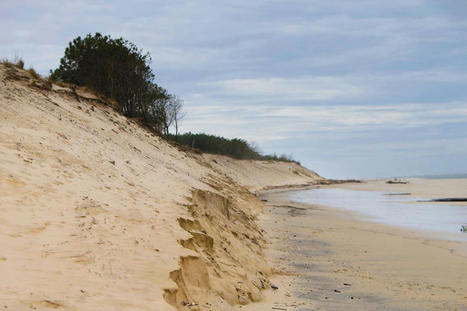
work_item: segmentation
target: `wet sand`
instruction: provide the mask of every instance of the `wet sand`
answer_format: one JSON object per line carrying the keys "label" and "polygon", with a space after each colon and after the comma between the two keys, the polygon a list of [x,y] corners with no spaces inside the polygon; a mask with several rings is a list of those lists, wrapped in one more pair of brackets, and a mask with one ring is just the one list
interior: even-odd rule
{"label": "wet sand", "polygon": [[389,226],[362,221],[354,213],[329,207],[294,203],[287,200],[287,192],[269,192],[262,195],[265,205],[265,212],[259,223],[266,231],[270,244],[268,254],[273,266],[278,272],[273,280],[280,289],[266,293],[267,300],[262,303],[243,307],[242,310],[467,310],[467,243],[457,241],[439,240],[428,237],[416,232]]}

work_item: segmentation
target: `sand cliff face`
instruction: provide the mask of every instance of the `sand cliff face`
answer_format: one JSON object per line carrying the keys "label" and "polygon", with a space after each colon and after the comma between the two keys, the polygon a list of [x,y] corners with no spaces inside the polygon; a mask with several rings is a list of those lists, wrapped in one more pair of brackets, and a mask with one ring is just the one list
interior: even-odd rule
{"label": "sand cliff face", "polygon": [[[268,278],[271,272],[263,256],[264,238],[254,219],[263,207],[253,192],[272,186],[309,183],[321,179],[318,175],[296,164],[258,161],[241,161],[219,156],[194,154],[182,152],[119,114],[92,94],[54,86],[51,91],[44,88],[25,72],[0,65],[0,246],[0,305],[10,310],[35,309],[100,310],[229,310],[231,305],[247,303],[261,299],[261,289],[269,287]],[[194,307],[186,303],[197,303]]]}

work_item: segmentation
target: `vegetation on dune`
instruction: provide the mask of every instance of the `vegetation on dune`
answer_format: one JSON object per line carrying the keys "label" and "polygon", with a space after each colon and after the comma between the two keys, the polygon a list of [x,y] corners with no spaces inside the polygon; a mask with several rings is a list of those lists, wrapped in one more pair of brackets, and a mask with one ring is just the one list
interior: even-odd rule
{"label": "vegetation on dune", "polygon": [[263,160],[277,161],[286,162],[293,162],[298,164],[302,164],[298,161],[293,159],[293,157],[289,155],[284,154],[280,155],[278,155],[275,153],[271,154],[265,155],[262,156]]}
{"label": "vegetation on dune", "polygon": [[[47,80],[43,78],[32,68],[27,70],[32,78],[31,85],[48,91],[52,89],[52,81],[61,86],[74,89],[78,86],[89,89],[102,96],[113,100],[118,103],[120,111],[127,117],[140,119],[143,123],[169,140],[183,146],[185,150],[191,150],[223,155],[239,159],[269,160],[300,163],[285,155],[263,155],[256,147],[244,140],[239,138],[229,139],[215,135],[186,133],[178,135],[179,123],[184,117],[183,102],[178,96],[170,94],[167,90],[155,83],[155,75],[150,67],[151,57],[149,53],[145,54],[132,43],[122,38],[115,39],[97,33],[93,35],[89,34],[85,38],[78,37],[71,41],[66,49],[63,57],[58,68],[50,72],[50,76]],[[24,61],[17,56],[13,62],[5,59],[0,62],[10,67],[24,69]],[[170,134],[169,130],[172,126],[175,130],[175,134]]]}
{"label": "vegetation on dune", "polygon": [[17,56],[15,56],[13,60],[7,59],[9,58],[4,58],[0,60],[0,63],[10,67],[15,67],[20,69],[24,69],[24,66],[25,64],[22,58]]}
{"label": "vegetation on dune", "polygon": [[[8,68],[6,72],[8,79],[17,80],[28,80],[30,86],[35,87],[42,90],[49,91],[52,89],[52,82],[47,78],[42,77],[36,72],[34,68],[30,67],[29,69],[25,70],[24,65],[25,65],[24,61],[20,58],[16,56],[13,61],[6,58],[0,60],[0,64],[2,64]],[[28,74],[19,74],[20,70]]]}
{"label": "vegetation on dune", "polygon": [[201,133],[199,134],[194,134],[190,132],[180,135],[169,135],[168,138],[182,145],[187,146],[193,149],[197,149],[207,153],[224,155],[238,159],[245,159],[264,160],[279,161],[300,163],[285,155],[277,156],[276,154],[270,155],[264,155],[259,152],[256,147],[244,140],[236,138],[232,139],[228,139],[223,137]]}
{"label": "vegetation on dune", "polygon": [[149,53],[145,54],[132,43],[122,38],[115,39],[97,33],[93,35],[89,34],[85,38],[78,37],[71,41],[65,51],[65,55],[60,61],[60,66],[51,73],[51,80],[74,84],[80,86],[86,86],[102,96],[113,99],[118,103],[123,114],[128,117],[141,119],[144,123],[160,133],[168,135],[171,124],[178,123],[180,117],[182,105],[181,100],[154,82],[155,75],[150,67],[151,57]]}
{"label": "vegetation on dune", "polygon": [[[25,64],[24,61],[21,57],[15,56],[13,60],[12,61],[7,58],[2,59],[0,62],[0,63],[10,67],[15,67],[19,69],[26,69],[24,68]],[[32,78],[37,79],[42,79],[42,77],[37,73],[33,67],[31,67],[28,69],[27,70],[32,77]]]}
{"label": "vegetation on dune", "polygon": [[261,155],[249,144],[245,140],[234,138],[236,139],[229,139],[213,135],[186,133],[181,135],[170,135],[168,138],[180,144],[209,153],[226,155],[238,159],[260,159]]}

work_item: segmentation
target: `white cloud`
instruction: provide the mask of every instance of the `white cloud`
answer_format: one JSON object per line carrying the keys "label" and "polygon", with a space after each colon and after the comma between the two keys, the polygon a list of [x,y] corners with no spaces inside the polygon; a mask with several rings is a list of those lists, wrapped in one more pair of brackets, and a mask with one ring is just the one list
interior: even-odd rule
{"label": "white cloud", "polygon": [[216,133],[232,137],[240,136],[252,141],[264,142],[278,140],[292,139],[297,136],[312,135],[324,132],[338,136],[349,131],[359,132],[372,132],[386,130],[414,129],[429,126],[452,124],[465,122],[467,118],[467,102],[427,103],[409,103],[402,105],[365,106],[359,105],[321,106],[286,106],[282,107],[272,106],[221,106],[215,105],[199,106],[190,110],[187,119],[183,124],[183,129],[187,131]]}
{"label": "white cloud", "polygon": [[341,98],[354,98],[362,95],[366,92],[363,87],[354,85],[349,81],[347,81],[343,78],[321,76],[319,77],[281,78],[236,79],[204,83],[200,85],[215,87],[219,89],[218,91],[229,95],[254,97],[256,96],[271,97],[285,101],[301,100],[318,101],[324,101],[333,100]]}
{"label": "white cloud", "polygon": [[422,103],[410,103],[401,105],[365,106],[344,105],[340,106],[296,107],[285,107],[264,114],[265,117],[278,117],[286,119],[293,119],[295,124],[299,122],[322,125],[327,124],[337,130],[346,129],[360,130],[364,129],[371,130],[371,128],[402,128],[417,127],[429,125],[464,122],[467,118],[467,102],[450,102],[446,103],[434,103],[430,104]]}

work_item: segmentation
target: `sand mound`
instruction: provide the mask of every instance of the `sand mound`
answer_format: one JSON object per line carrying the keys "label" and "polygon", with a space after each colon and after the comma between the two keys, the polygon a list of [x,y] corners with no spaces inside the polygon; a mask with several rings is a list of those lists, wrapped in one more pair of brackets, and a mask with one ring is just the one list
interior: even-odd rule
{"label": "sand mound", "polygon": [[309,183],[321,178],[297,164],[259,161],[241,161],[219,156],[194,154],[182,152],[119,114],[97,97],[87,92],[42,84],[35,81],[26,71],[0,66],[0,233],[1,304],[10,310],[37,309],[96,310],[169,310],[173,309],[228,310],[232,304],[243,304],[261,299],[261,289],[268,287],[269,266],[265,263],[262,250],[264,239],[254,220],[263,206],[252,192],[271,186]]}

